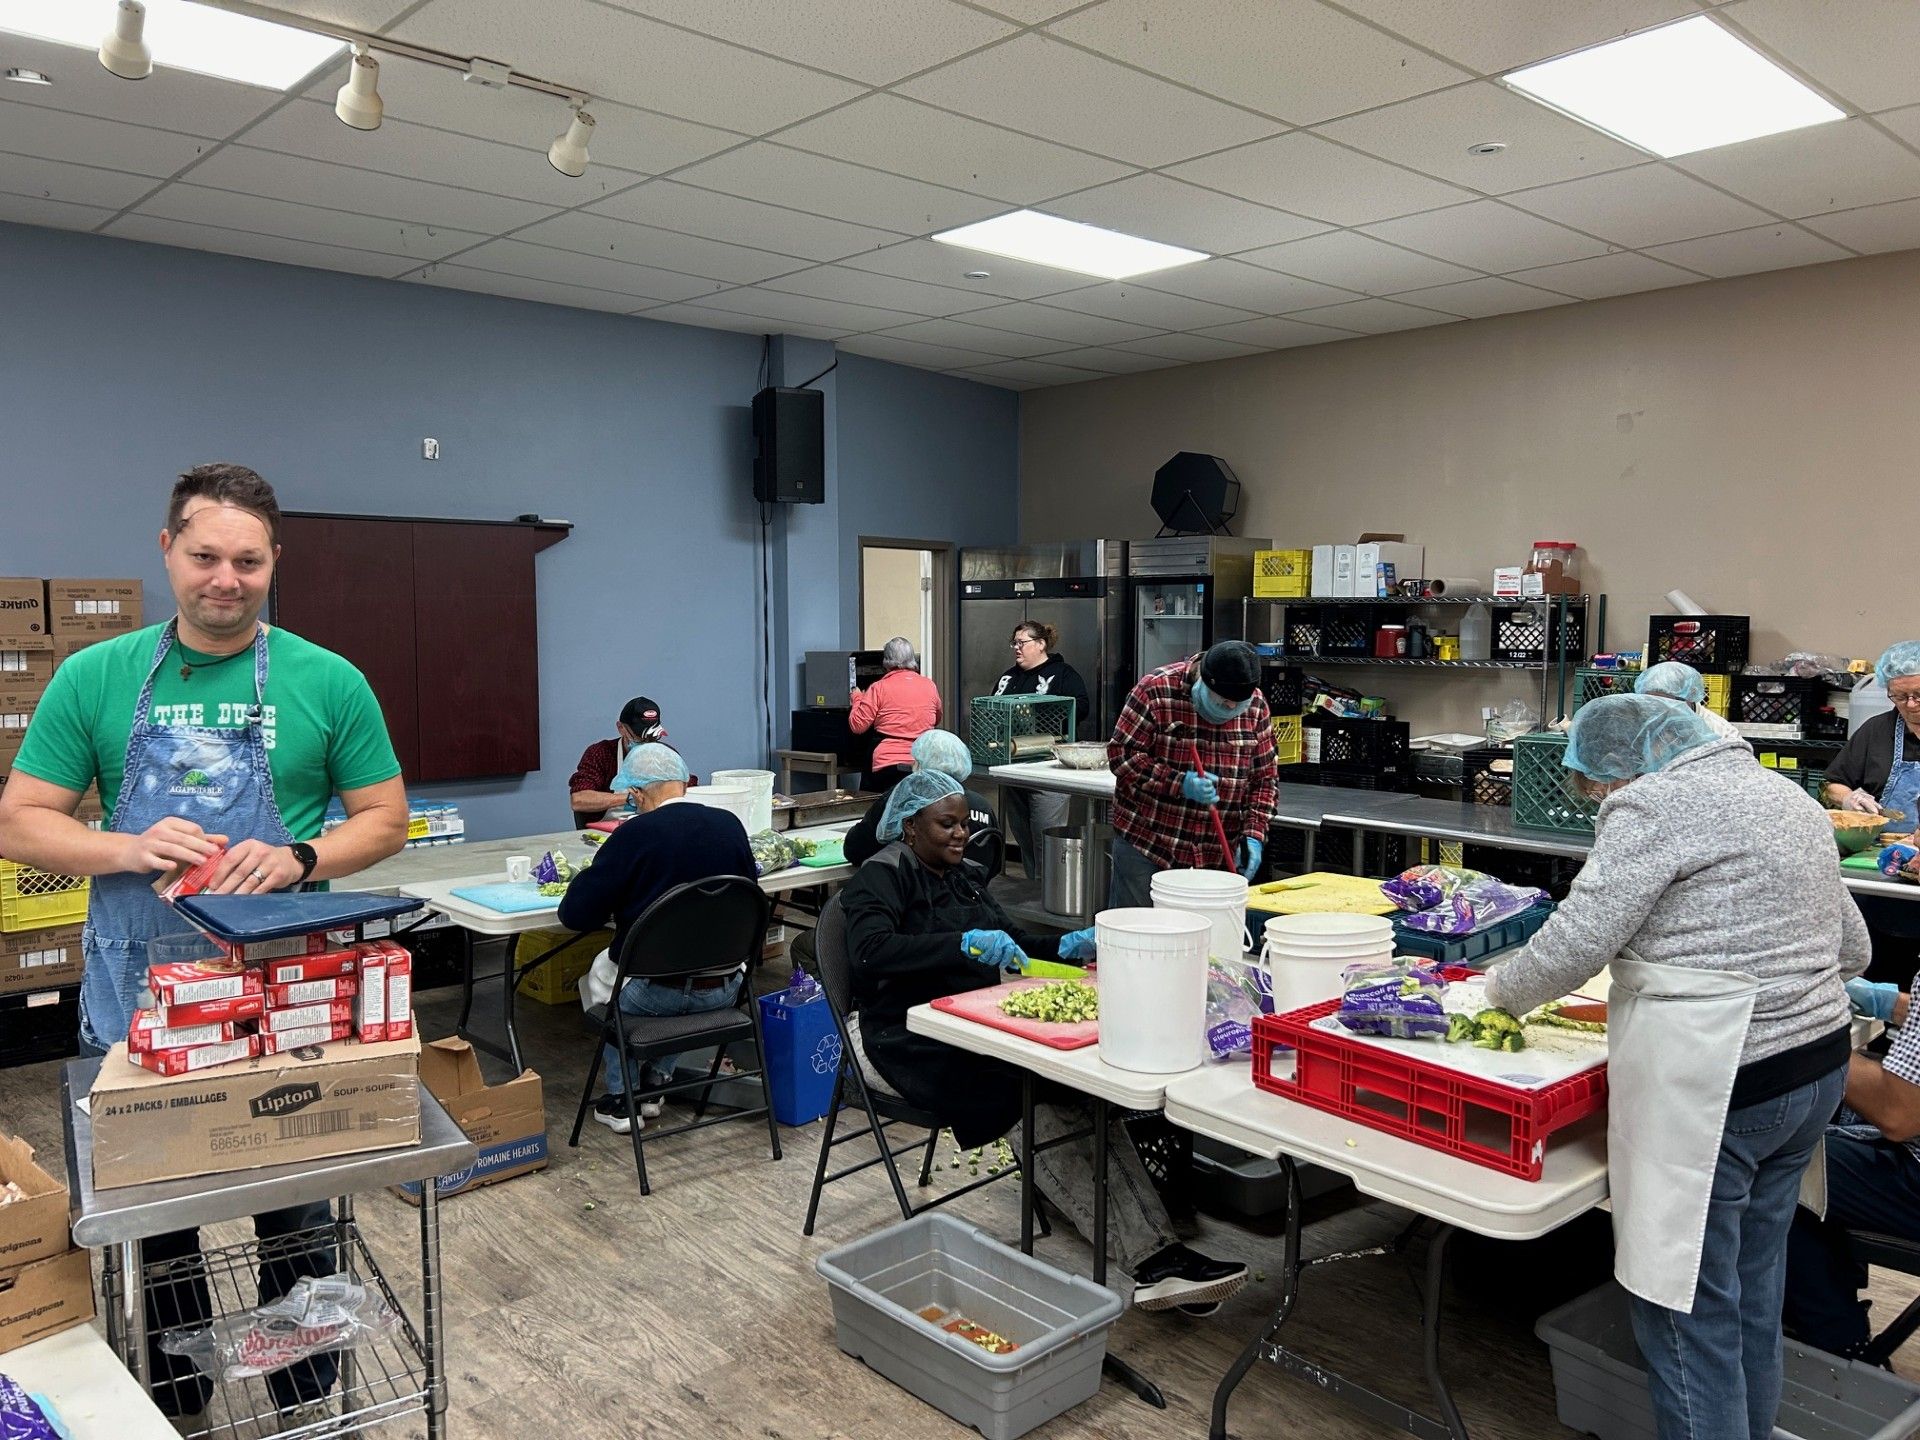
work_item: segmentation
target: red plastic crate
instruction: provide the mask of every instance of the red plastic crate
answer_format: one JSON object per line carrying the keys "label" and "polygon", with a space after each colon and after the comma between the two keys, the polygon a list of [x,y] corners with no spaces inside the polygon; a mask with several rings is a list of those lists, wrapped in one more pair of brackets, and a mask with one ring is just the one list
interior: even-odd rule
{"label": "red plastic crate", "polygon": [[[1255,1087],[1448,1154],[1531,1181],[1541,1178],[1547,1136],[1605,1108],[1607,1081],[1604,1067],[1531,1092],[1496,1085],[1375,1046],[1311,1028],[1311,1022],[1337,1011],[1340,1001],[1332,1000],[1279,1015],[1260,1015],[1254,1020],[1252,1075]],[[1272,1076],[1274,1051],[1291,1046],[1296,1056],[1293,1080]]]}

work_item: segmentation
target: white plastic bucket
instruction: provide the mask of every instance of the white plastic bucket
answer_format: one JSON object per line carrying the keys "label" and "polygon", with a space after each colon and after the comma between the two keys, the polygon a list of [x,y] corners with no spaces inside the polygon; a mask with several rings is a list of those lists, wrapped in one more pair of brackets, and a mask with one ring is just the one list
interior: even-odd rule
{"label": "white plastic bucket", "polygon": [[1212,929],[1209,954],[1222,959],[1238,958],[1255,947],[1246,929],[1248,881],[1236,873],[1218,870],[1182,869],[1157,872],[1151,877],[1150,892],[1153,908],[1185,911],[1209,919]]}
{"label": "white plastic bucket", "polygon": [[749,832],[754,834],[773,829],[772,799],[775,776],[772,771],[740,769],[736,770],[715,770],[709,778],[715,787],[736,787],[748,790],[752,798],[751,813],[744,819]]}
{"label": "white plastic bucket", "polygon": [[745,787],[735,786],[703,785],[689,787],[685,793],[687,800],[733,814],[740,822],[744,829],[748,828],[752,811],[753,793]]}
{"label": "white plastic bucket", "polygon": [[1275,1013],[1284,1013],[1338,997],[1342,993],[1344,968],[1357,962],[1390,959],[1395,945],[1390,918],[1345,914],[1310,914],[1293,916],[1274,916],[1266,925],[1260,964],[1267,975]]}
{"label": "white plastic bucket", "polygon": [[1205,1006],[1208,947],[1213,927],[1206,917],[1172,909],[1123,908],[1099,912],[1096,919],[1100,1011],[1099,1058],[1119,1069],[1148,1074],[1175,1074],[1195,1068],[1206,1059]]}

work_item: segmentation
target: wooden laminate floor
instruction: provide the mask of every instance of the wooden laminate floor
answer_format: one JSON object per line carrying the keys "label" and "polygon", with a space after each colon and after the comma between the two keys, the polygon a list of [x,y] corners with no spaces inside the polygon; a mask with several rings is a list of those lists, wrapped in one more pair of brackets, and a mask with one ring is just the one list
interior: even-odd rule
{"label": "wooden laminate floor", "polygon": [[[836,1350],[826,1289],[812,1267],[819,1253],[898,1219],[883,1176],[876,1170],[829,1188],[815,1238],[799,1234],[821,1126],[784,1131],[785,1160],[770,1161],[764,1127],[742,1123],[694,1133],[649,1150],[653,1196],[640,1197],[627,1141],[589,1121],[577,1151],[565,1146],[589,1045],[576,1011],[524,1003],[519,1011],[525,1052],[544,1077],[553,1162],[548,1170],[456,1197],[441,1205],[451,1383],[450,1436],[466,1440],[518,1440],[571,1432],[593,1440],[767,1437],[773,1440],[956,1440],[968,1432]],[[1480,1440],[1536,1440],[1573,1434],[1556,1423],[1546,1352],[1533,1335],[1541,1282],[1579,1283],[1578,1247],[1563,1245],[1558,1257],[1490,1245],[1458,1252],[1443,1336],[1444,1363],[1470,1430]],[[1279,1238],[1207,1218],[1195,1244],[1253,1265],[1258,1279],[1210,1320],[1127,1312],[1112,1345],[1164,1388],[1170,1407],[1156,1412],[1109,1381],[1095,1398],[1035,1433],[1044,1440],[1204,1438],[1214,1385],[1274,1302]],[[1379,1257],[1308,1273],[1290,1331],[1293,1344],[1408,1401],[1422,1401],[1417,1299],[1404,1262]],[[1233,1436],[1347,1440],[1393,1433],[1309,1385],[1262,1365],[1240,1387],[1229,1418]],[[0,1071],[0,1128],[24,1135],[56,1174],[62,1165],[55,1064]],[[417,1294],[417,1212],[385,1194],[359,1202],[360,1224],[404,1295]],[[1408,1218],[1387,1206],[1360,1205],[1319,1220],[1305,1234],[1308,1255],[1387,1242]],[[1017,1232],[1017,1185],[1008,1182],[957,1202],[953,1210],[1007,1239]],[[455,1009],[454,991],[423,994],[418,1007],[425,1034],[446,1033]],[[1083,1272],[1090,1257],[1071,1231],[1060,1226],[1039,1252]],[[1895,1276],[1877,1287],[1876,1299],[1897,1307],[1913,1291]],[[1920,1357],[1909,1347],[1901,1371],[1920,1378]],[[371,1433],[423,1435],[411,1422]]]}

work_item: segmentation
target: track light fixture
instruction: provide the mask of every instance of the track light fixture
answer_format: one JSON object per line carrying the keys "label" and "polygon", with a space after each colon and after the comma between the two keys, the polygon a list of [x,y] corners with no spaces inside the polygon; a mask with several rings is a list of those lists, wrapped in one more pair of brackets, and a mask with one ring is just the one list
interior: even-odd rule
{"label": "track light fixture", "polygon": [[98,51],[99,62],[111,73],[127,80],[141,80],[151,75],[153,66],[152,55],[143,38],[146,10],[140,0],[118,0],[112,29],[101,42]]}
{"label": "track light fixture", "polygon": [[594,117],[582,108],[576,108],[566,132],[554,140],[548,151],[548,159],[553,168],[564,175],[577,178],[584,174],[589,162],[588,146],[596,125]]}
{"label": "track light fixture", "polygon": [[338,90],[334,109],[338,119],[349,127],[364,131],[378,129],[383,117],[383,103],[378,93],[379,63],[364,44],[356,44],[350,64],[348,79]]}

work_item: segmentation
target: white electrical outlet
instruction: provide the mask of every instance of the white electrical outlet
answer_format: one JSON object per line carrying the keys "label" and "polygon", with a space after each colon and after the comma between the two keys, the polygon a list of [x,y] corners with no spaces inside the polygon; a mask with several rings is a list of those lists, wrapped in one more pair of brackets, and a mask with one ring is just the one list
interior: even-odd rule
{"label": "white electrical outlet", "polygon": [[437,439],[429,437],[422,440],[422,451],[423,459],[430,461],[437,461],[440,457],[440,445]]}

